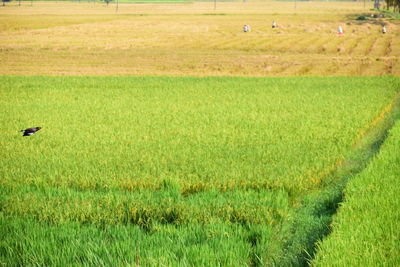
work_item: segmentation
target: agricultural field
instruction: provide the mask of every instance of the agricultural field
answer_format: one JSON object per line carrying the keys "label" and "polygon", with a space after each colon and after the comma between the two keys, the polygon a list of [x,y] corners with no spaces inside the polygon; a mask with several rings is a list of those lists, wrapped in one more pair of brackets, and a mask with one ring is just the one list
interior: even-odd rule
{"label": "agricultural field", "polygon": [[[335,170],[345,163],[348,156],[374,127],[392,110],[399,87],[399,79],[394,77],[344,78],[271,78],[117,77],[3,77],[0,81],[1,131],[1,195],[0,200],[2,244],[1,261],[9,265],[63,265],[67,263],[105,265],[116,264],[171,265],[258,265],[280,260],[280,241],[284,245],[285,238],[283,230],[305,198],[326,188]],[[22,138],[16,131],[28,124],[44,127],[36,135]]]}
{"label": "agricultural field", "polygon": [[[198,2],[182,4],[120,4],[117,14],[114,3],[108,5],[82,1],[82,3],[34,3],[32,7],[25,1],[20,7],[15,1],[0,9],[0,74],[25,75],[160,75],[179,76],[183,75],[200,76],[314,76],[337,75],[345,76],[360,75],[366,76],[387,74],[400,75],[400,24],[398,20],[381,19],[355,20],[361,13],[369,17],[372,12],[360,2],[297,2],[296,9],[293,2],[219,2],[215,11],[213,2]],[[248,33],[243,32],[243,24],[251,24],[252,31]],[[343,26],[345,36],[337,36],[337,26]],[[381,29],[385,23],[389,33],[382,35]],[[279,24],[277,29],[271,29],[273,19]]]}
{"label": "agricultural field", "polygon": [[[384,140],[400,115],[400,21],[388,18],[371,18],[372,11],[361,2],[218,2],[214,10],[214,2],[193,2],[177,3],[173,0],[162,4],[152,1],[142,5],[120,1],[117,11],[115,2],[108,4],[91,1],[69,2],[9,2],[0,9],[0,266],[281,266],[330,265],[339,251],[329,251],[339,243],[346,252],[348,242],[329,231],[339,232],[354,219],[341,219],[353,209],[352,194],[358,190],[347,183],[370,183],[384,171],[378,166],[392,166],[397,159],[394,141],[397,129],[392,131],[387,145]],[[44,127],[31,137],[23,137],[19,130],[37,126]],[[395,242],[397,235],[382,229],[389,235],[388,242]],[[381,256],[388,243],[374,248]],[[369,209],[365,208],[358,217],[367,219]],[[364,227],[397,227],[373,223]],[[251,25],[251,32],[243,33],[243,24]],[[379,256],[370,253],[371,262],[378,262]],[[338,26],[344,27],[344,35],[337,35]],[[336,209],[342,205],[344,209],[335,217]],[[381,34],[382,25],[386,25],[387,33]],[[278,22],[278,28],[272,29],[272,21]],[[363,14],[366,20],[355,20]]]}
{"label": "agricultural field", "polygon": [[398,122],[391,131],[388,139],[382,148],[380,153],[373,161],[360,175],[350,182],[346,190],[346,199],[334,221],[333,232],[320,246],[319,252],[314,262],[314,266],[398,266],[400,262],[399,252],[400,248],[399,223],[399,213],[396,209],[400,204],[398,193],[400,189],[398,181],[399,176],[400,156],[398,149],[400,145],[400,126]]}

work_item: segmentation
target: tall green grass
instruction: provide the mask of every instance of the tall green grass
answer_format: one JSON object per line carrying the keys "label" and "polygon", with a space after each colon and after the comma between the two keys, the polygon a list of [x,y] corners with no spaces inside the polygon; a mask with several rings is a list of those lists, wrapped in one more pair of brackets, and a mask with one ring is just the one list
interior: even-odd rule
{"label": "tall green grass", "polygon": [[355,179],[366,167],[379,151],[382,144],[385,140],[389,131],[400,117],[400,94],[397,94],[393,100],[392,104],[385,109],[377,119],[375,119],[368,130],[364,132],[362,139],[358,141],[354,148],[322,182],[323,185],[320,190],[309,192],[303,199],[301,204],[298,208],[292,209],[288,216],[288,220],[283,221],[278,232],[271,238],[280,241],[272,243],[269,249],[269,253],[268,263],[273,263],[277,266],[306,266],[314,256],[316,252],[316,243],[330,233],[330,226],[332,222],[332,218],[343,199],[343,192],[349,180]]}
{"label": "tall green grass", "polygon": [[191,224],[177,228],[172,226],[162,226],[150,233],[143,232],[141,228],[134,226],[106,226],[101,228],[73,223],[62,224],[57,226],[40,223],[36,221],[24,218],[18,218],[0,217],[0,262],[9,266],[62,266],[81,265],[112,266],[116,265],[165,266],[189,265],[202,266],[210,265],[215,266],[245,266],[249,264],[252,253],[251,241],[256,243],[257,235],[267,237],[270,233],[262,227],[253,226],[246,228],[240,225],[213,224],[209,225]]}
{"label": "tall green grass", "polygon": [[400,226],[400,213],[397,208],[400,204],[399,191],[400,155],[399,151],[400,141],[400,123],[397,123],[390,133],[389,137],[383,145],[379,154],[363,172],[349,183],[345,191],[345,200],[342,204],[337,215],[334,219],[332,234],[319,243],[319,250],[313,263],[314,266],[398,266],[400,262],[400,235],[398,230]]}
{"label": "tall green grass", "polygon": [[[271,245],[286,238],[276,234],[308,194],[322,189],[326,178],[385,113],[399,89],[399,81],[396,77],[344,78],[195,78],[141,77],[0,77],[0,137],[1,177],[0,204],[1,226],[4,239],[1,249],[2,262],[13,264],[51,264],[62,265],[66,263],[108,265],[111,261],[120,264],[133,264],[139,257],[142,264],[253,265],[266,263]],[[41,125],[42,130],[30,137],[22,137],[18,130]],[[111,245],[103,240],[110,230],[121,238]],[[70,232],[67,242],[78,241],[68,249],[60,245]],[[137,236],[133,243],[125,233]],[[83,251],[78,259],[73,256],[77,250]]]}

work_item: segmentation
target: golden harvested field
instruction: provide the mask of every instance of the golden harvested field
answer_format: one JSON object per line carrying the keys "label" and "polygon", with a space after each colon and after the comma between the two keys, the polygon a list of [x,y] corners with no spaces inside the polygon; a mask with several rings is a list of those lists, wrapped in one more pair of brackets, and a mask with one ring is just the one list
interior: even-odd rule
{"label": "golden harvested field", "polygon": [[[383,19],[354,20],[359,14],[370,13],[368,4],[365,10],[362,2],[298,2],[295,10],[293,2],[255,2],[247,3],[235,2],[217,3],[216,11],[212,2],[181,4],[123,4],[116,15],[114,3],[109,5],[88,3],[33,3],[23,3],[20,8],[16,1],[0,8],[0,75],[178,75],[206,76],[211,75],[278,76],[301,75],[365,75],[400,74],[400,22]],[[251,25],[252,31],[246,34],[242,31],[244,23]],[[343,26],[345,34],[338,37],[337,30],[339,25]],[[380,32],[384,22],[389,32],[385,35]],[[279,27],[273,30],[270,25],[274,19]]]}

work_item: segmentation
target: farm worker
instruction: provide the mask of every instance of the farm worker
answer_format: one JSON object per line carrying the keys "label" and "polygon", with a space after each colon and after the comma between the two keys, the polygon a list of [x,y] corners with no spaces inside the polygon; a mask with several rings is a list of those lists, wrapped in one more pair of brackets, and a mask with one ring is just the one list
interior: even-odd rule
{"label": "farm worker", "polygon": [[338,33],[339,35],[343,35],[343,29],[340,25],[338,28]]}
{"label": "farm worker", "polygon": [[274,20],[272,23],[272,28],[277,28],[277,24]]}
{"label": "farm worker", "polygon": [[244,32],[248,32],[250,30],[248,25],[244,25],[243,30]]}
{"label": "farm worker", "polygon": [[382,32],[384,35],[387,31],[385,25],[382,27]]}

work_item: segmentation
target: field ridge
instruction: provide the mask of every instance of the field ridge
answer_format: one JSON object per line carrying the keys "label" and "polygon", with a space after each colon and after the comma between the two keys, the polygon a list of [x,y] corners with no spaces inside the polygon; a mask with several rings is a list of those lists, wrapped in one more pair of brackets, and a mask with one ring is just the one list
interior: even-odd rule
{"label": "field ridge", "polygon": [[[277,257],[273,257],[268,265],[279,266],[307,266],[313,260],[319,241],[330,234],[333,215],[336,214],[339,205],[343,200],[343,193],[349,181],[364,170],[378,153],[382,144],[385,142],[389,132],[400,118],[400,91],[393,99],[393,101],[384,108],[378,117],[373,120],[361,133],[354,146],[354,150],[350,152],[348,156],[341,160],[338,160],[336,168],[321,181],[322,190],[311,193],[302,200],[300,206],[293,213],[290,219],[279,229],[278,238],[281,242],[279,249],[280,253],[276,253],[277,247],[272,247],[273,255],[280,255]],[[284,239],[279,239],[279,236],[288,237]]]}

